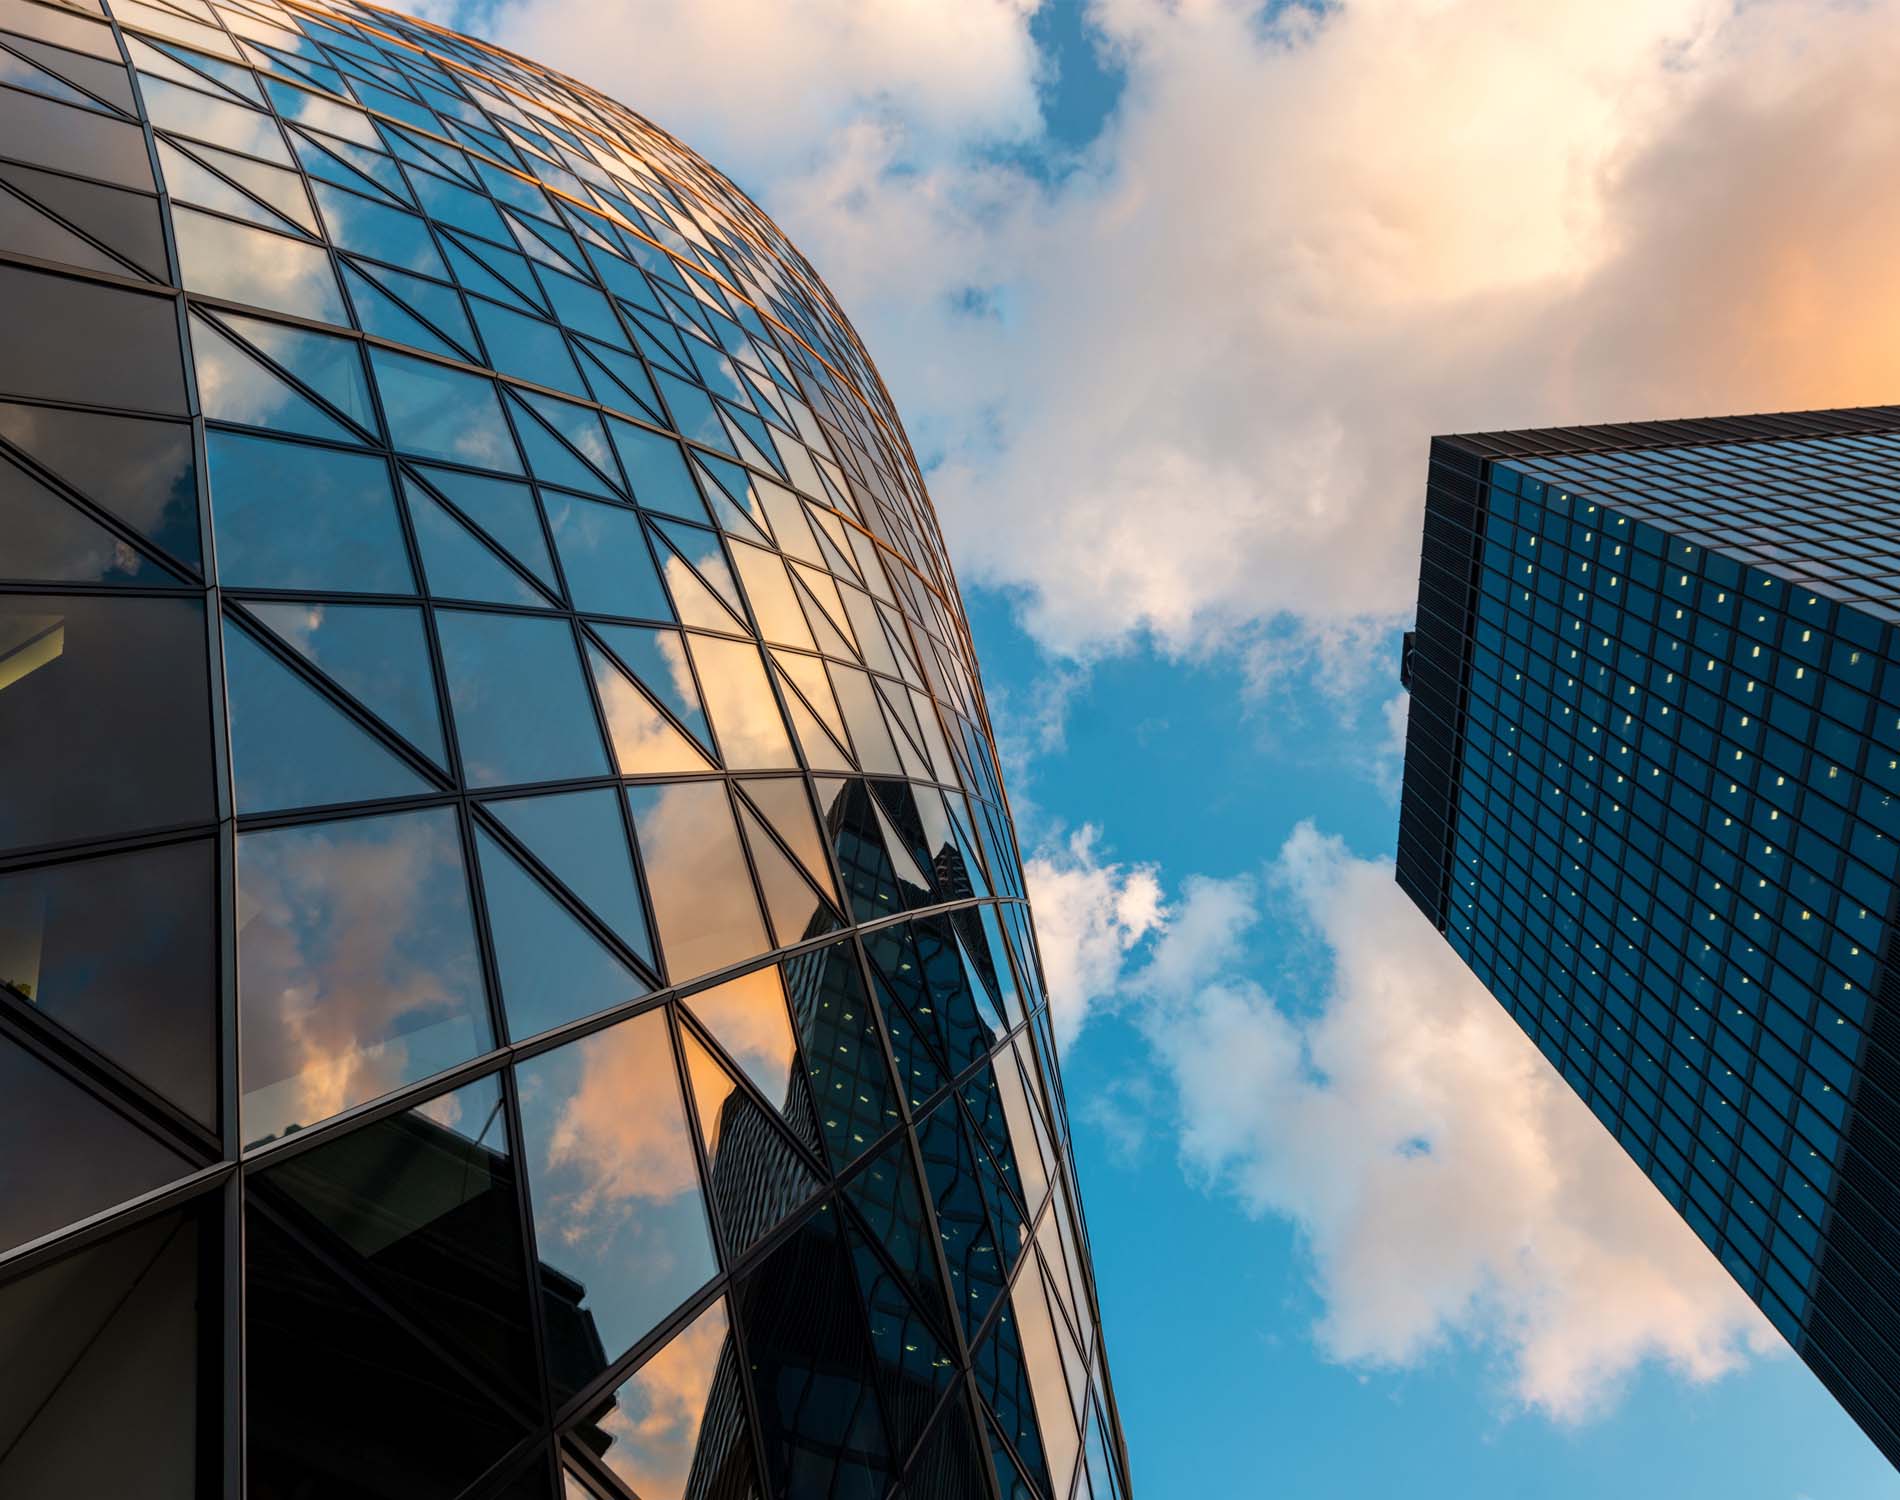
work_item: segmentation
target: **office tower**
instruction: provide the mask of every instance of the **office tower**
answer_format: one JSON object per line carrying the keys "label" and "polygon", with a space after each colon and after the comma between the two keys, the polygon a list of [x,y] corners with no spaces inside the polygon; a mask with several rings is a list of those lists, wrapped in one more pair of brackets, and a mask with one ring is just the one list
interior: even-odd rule
{"label": "office tower", "polygon": [[1032,930],[965,620],[921,477],[875,369],[815,272],[737,188],[669,135],[586,87],[475,41],[371,7],[248,0],[0,0],[0,1204],[0,1492],[10,1496],[739,1500],[744,1496],[1121,1498],[1128,1493]]}
{"label": "office tower", "polygon": [[1900,983],[1893,950],[1900,787],[1900,407],[1438,438],[1432,442],[1417,628],[1406,640],[1404,675],[1412,692],[1396,874],[1401,885],[1887,1455],[1900,1462],[1900,1288],[1894,1277],[1900,1132]]}

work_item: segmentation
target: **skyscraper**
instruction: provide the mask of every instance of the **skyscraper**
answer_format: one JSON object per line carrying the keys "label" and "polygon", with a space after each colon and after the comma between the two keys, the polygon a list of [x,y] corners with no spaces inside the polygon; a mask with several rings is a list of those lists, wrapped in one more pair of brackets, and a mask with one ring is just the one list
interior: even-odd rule
{"label": "skyscraper", "polygon": [[1399,833],[1397,880],[1890,1459],[1900,1462],[1900,1199],[1900,977],[1893,940],[1900,831],[1900,407],[1438,438],[1432,443],[1417,628],[1406,640],[1404,674],[1412,694]]}
{"label": "skyscraper", "polygon": [[730,182],[663,131],[584,86],[472,40],[368,6],[244,0],[0,0],[0,1224],[0,1495],[518,1500],[780,1496],[1122,1500],[1128,1492],[1036,949],[964,613],[917,466],[869,357],[810,265]]}

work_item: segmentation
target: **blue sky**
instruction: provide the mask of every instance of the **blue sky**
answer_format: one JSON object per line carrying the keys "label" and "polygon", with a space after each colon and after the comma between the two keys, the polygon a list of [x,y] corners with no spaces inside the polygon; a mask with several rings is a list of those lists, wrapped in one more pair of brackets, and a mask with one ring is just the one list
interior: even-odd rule
{"label": "blue sky", "polygon": [[752,0],[479,0],[438,14],[586,79],[675,131],[751,191],[815,263],[865,336],[918,448],[962,580],[1038,905],[1113,1369],[1139,1493],[1553,1500],[1619,1494],[1825,1500],[1900,1498],[1900,1481],[1390,885],[1399,736],[1398,635],[1412,610],[1426,437],[1439,431],[1891,400],[1900,374],[1900,296],[1866,274],[1889,263],[1900,213],[1864,187],[1892,177],[1890,133],[1846,130],[1846,112],[1900,96],[1900,34],[1885,6],[1654,0],[1527,8],[1516,0],[1241,5],[1230,0],[976,0],[867,7],[843,0],[773,8]]}

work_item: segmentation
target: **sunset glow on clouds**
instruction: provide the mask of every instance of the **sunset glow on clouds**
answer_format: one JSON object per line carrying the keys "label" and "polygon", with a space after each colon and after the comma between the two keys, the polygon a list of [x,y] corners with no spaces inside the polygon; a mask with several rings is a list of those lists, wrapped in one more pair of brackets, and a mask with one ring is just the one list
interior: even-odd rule
{"label": "sunset glow on clouds", "polygon": [[[1406,706],[1387,655],[1413,609],[1426,439],[1439,432],[1884,402],[1900,393],[1900,280],[1889,273],[1900,154],[1900,15],[1893,4],[1623,0],[1569,7],[1484,0],[1244,5],[1208,0],[1084,0],[1087,43],[1117,80],[1076,146],[1045,117],[1055,70],[1030,3],[617,3],[577,26],[568,0],[507,0],[488,10],[487,33],[645,110],[733,174],[814,262],[864,335],[916,444],[965,589],[1004,591],[1041,664],[997,702],[1062,1046],[1085,1049],[1108,1015],[1148,1037],[1147,1074],[1120,1078],[1078,1109],[1127,1140],[1166,1139],[1191,1180],[1247,1212],[1294,1224],[1323,1307],[1309,1333],[1326,1357],[1367,1368],[1413,1367],[1460,1341],[1495,1353],[1512,1403],[1570,1422],[1602,1414],[1646,1361],[1706,1382],[1779,1343],[1706,1251],[1391,884],[1387,859]],[[1255,785],[1205,791],[1276,807],[1276,843],[1181,855],[1117,834],[1139,786],[1099,770],[1100,803],[1068,806],[1043,770],[1106,663],[1143,659],[1212,673],[1232,695],[1228,732],[1263,746]],[[1350,849],[1281,790],[1279,754],[1297,751],[1353,777],[1386,843]]]}

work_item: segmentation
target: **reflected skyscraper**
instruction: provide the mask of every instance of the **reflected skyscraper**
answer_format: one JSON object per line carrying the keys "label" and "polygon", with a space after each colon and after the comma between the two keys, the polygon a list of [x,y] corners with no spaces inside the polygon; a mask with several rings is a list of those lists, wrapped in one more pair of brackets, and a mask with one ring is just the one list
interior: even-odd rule
{"label": "reflected skyscraper", "polygon": [[963,609],[917,466],[873,365],[813,269],[735,186],[662,130],[582,85],[459,35],[372,7],[249,0],[0,0],[0,952],[0,1494],[428,1500],[729,1500],[773,1496],[1123,1500],[1129,1494],[1033,931]]}
{"label": "reflected skyscraper", "polygon": [[1417,628],[1406,639],[1404,672],[1411,692],[1397,880],[1888,1457],[1900,1463],[1900,1284],[1894,1273],[1900,1179],[1900,979],[1894,942],[1900,789],[1900,407],[1438,438],[1432,442]]}

